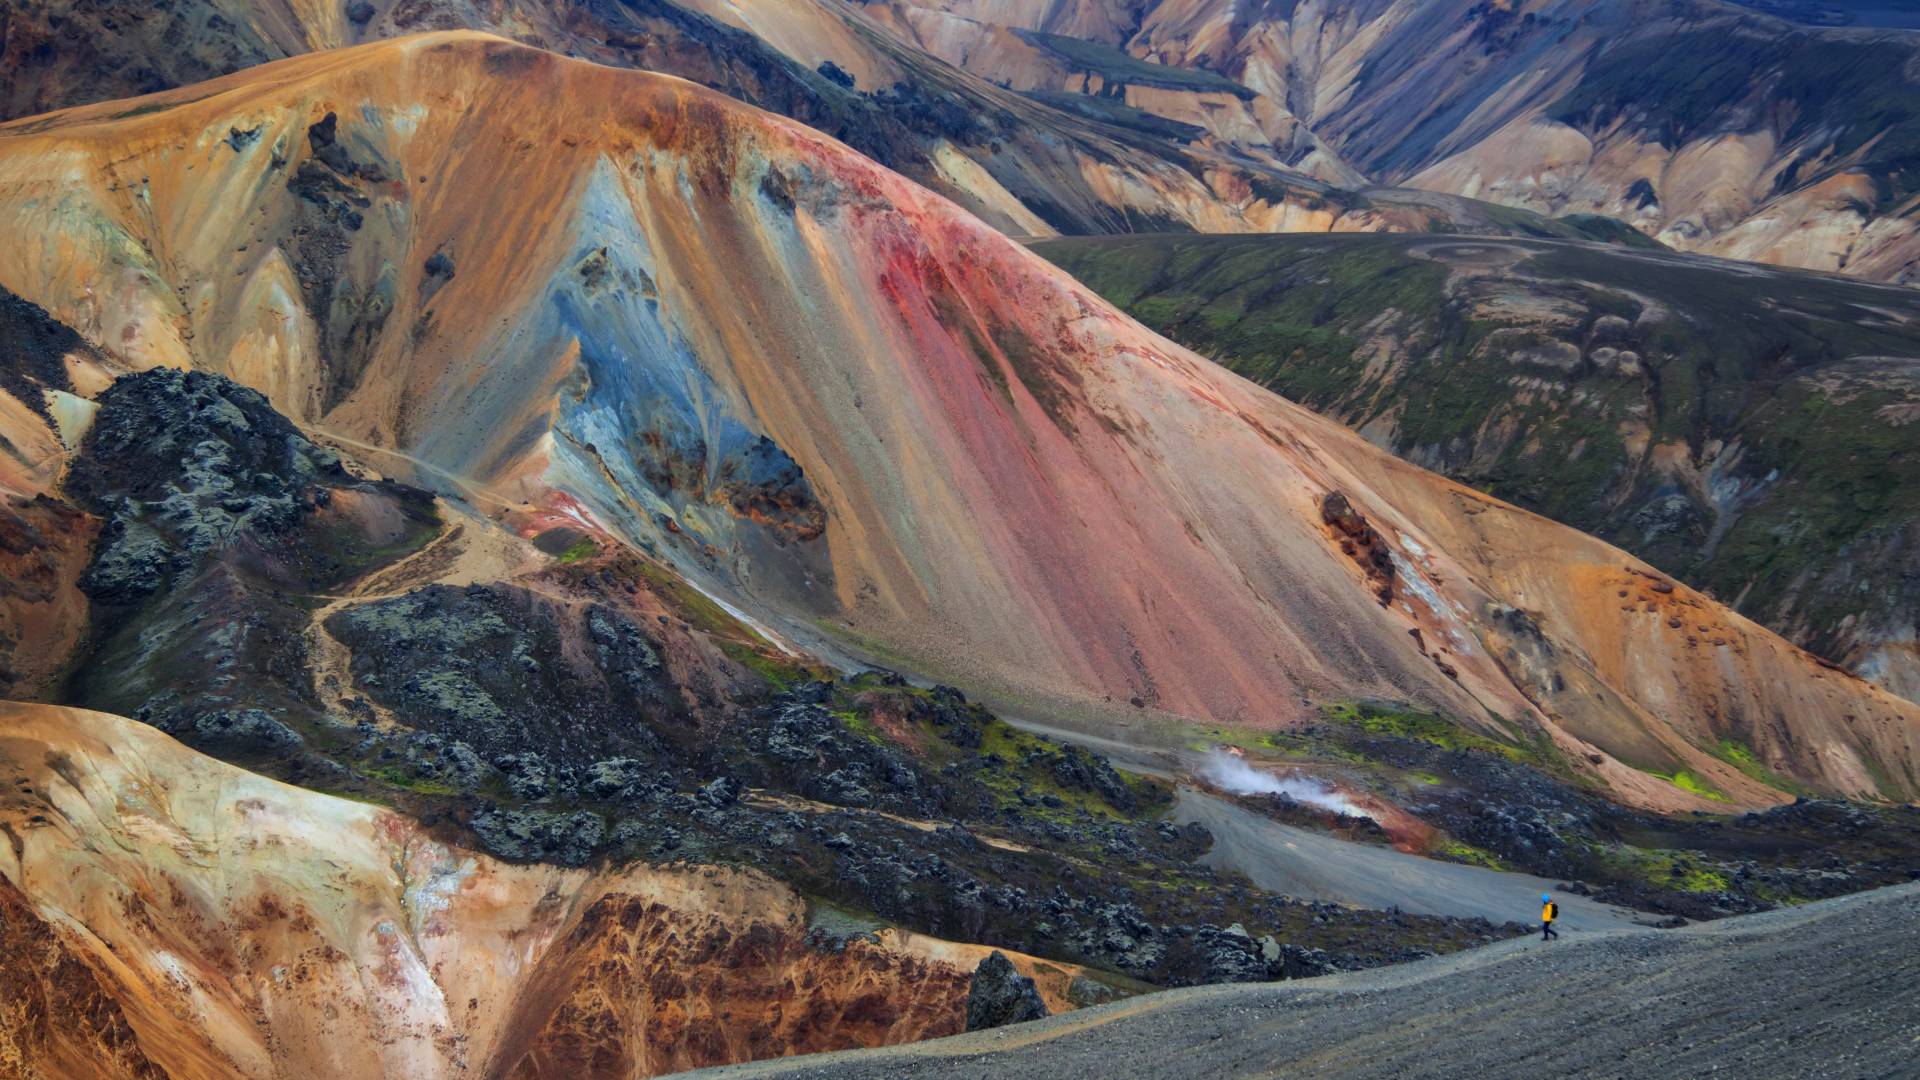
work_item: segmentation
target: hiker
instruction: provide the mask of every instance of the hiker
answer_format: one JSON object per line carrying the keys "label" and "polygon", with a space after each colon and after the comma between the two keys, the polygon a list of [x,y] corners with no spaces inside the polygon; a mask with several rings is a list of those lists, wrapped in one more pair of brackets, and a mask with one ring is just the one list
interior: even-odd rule
{"label": "hiker", "polygon": [[1542,941],[1557,939],[1559,935],[1553,924],[1558,916],[1558,905],[1554,902],[1549,894],[1542,894],[1541,899],[1543,905],[1542,912]]}

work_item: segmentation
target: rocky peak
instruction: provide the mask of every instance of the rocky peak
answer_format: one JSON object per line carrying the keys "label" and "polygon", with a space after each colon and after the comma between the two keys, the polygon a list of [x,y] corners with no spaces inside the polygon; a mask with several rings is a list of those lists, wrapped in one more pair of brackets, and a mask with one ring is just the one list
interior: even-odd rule
{"label": "rocky peak", "polygon": [[1045,1018],[1050,1014],[1032,979],[1019,973],[1003,953],[996,950],[980,963],[973,976],[968,997],[966,1030],[975,1031]]}

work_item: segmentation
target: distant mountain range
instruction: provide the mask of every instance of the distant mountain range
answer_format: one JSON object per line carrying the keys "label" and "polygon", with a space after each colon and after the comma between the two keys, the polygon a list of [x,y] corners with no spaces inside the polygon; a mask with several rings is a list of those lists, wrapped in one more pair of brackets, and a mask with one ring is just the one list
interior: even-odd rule
{"label": "distant mountain range", "polygon": [[[0,29],[0,115],[15,115],[190,83],[276,57],[426,29],[473,27],[597,62],[671,72],[805,122],[954,199],[1005,232],[1023,235],[1139,232],[1428,231],[1619,237],[1622,221],[1672,247],[1905,283],[1920,273],[1915,217],[1920,182],[1920,90],[1913,81],[1918,38],[1905,32],[1812,27],[1711,0],[1363,0],[1246,6],[1219,0],[1085,0],[1032,6],[964,0],[507,0],[492,4],[421,0],[330,8],[192,0],[166,6],[41,0],[16,6]],[[1881,7],[1847,4],[1856,22],[1874,22]]]}
{"label": "distant mountain range", "polygon": [[[242,4],[219,0],[183,0],[165,5],[111,0],[36,2],[12,7],[0,21],[0,118],[185,85],[281,57],[428,30],[475,28],[597,63],[675,74],[814,127],[956,201],[996,227],[1015,235],[1182,230],[1210,232],[1427,230],[1615,237],[1625,228],[1596,218],[1549,222],[1542,215],[1435,192],[1326,183],[1265,156],[1209,144],[1184,126],[1094,98],[1055,99],[1012,92],[904,43],[842,0],[512,0],[483,4],[443,0],[313,5],[282,0]],[[1178,73],[1187,84],[1207,76]]]}
{"label": "distant mountain range", "polygon": [[[1484,199],[1550,214],[1597,213],[1627,221],[1671,247],[1905,283],[1920,277],[1915,198],[1920,195],[1920,38],[1907,32],[1817,29],[1710,0],[1365,0],[1246,5],[1216,0],[1084,0],[1038,6],[971,0],[872,0],[866,13],[935,55],[1026,92],[1090,94],[1207,130],[1212,143],[1314,173],[1333,182],[1401,185]],[[1185,84],[1140,73],[1149,64],[1208,75],[1218,82]]]}

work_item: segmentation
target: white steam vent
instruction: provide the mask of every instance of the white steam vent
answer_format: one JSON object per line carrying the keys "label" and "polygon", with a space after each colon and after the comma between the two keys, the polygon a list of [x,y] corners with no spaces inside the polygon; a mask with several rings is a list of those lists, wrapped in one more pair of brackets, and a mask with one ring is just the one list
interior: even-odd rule
{"label": "white steam vent", "polygon": [[1201,771],[1202,777],[1216,786],[1236,794],[1276,794],[1285,795],[1299,802],[1332,811],[1343,816],[1372,818],[1370,814],[1325,781],[1296,775],[1284,777],[1252,767],[1239,758],[1215,749],[1209,755]]}

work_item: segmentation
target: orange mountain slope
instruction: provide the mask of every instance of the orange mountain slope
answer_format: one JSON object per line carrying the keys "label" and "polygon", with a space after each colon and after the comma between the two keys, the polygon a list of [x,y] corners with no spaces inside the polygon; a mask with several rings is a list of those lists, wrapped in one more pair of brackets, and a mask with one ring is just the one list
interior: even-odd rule
{"label": "orange mountain slope", "polygon": [[1920,708],[1846,676],[1608,546],[1421,471],[1150,333],[948,202],[809,130],[670,78],[606,69],[464,32],[307,56],[144,99],[79,108],[0,126],[0,229],[26,241],[0,251],[0,284],[46,308],[126,368],[167,364],[217,370],[265,391],[284,412],[422,483],[513,501],[577,500],[606,529],[652,550],[793,640],[867,655],[973,687],[1021,710],[1104,727],[1133,714],[1275,727],[1302,721],[1327,700],[1370,697],[1419,704],[1515,740],[1547,739],[1631,801],[1673,808],[1707,805],[1655,775],[1687,770],[1743,805],[1785,797],[1714,753],[1732,741],[1775,772],[1822,791],[1907,797],[1920,788]]}

